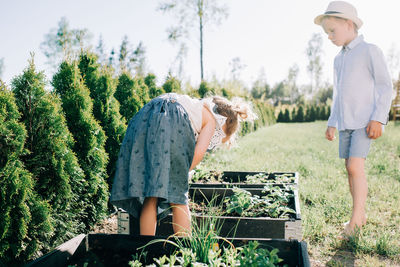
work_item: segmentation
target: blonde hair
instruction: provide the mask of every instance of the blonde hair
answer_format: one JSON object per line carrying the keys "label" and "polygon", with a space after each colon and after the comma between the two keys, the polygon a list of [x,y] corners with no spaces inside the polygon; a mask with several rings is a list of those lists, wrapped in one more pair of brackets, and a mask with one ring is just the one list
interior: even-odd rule
{"label": "blonde hair", "polygon": [[353,21],[349,19],[344,18],[335,16],[333,16],[327,15],[323,17],[322,20],[322,21],[326,19],[331,18],[338,20],[345,21],[351,21],[353,25],[355,33],[358,33],[358,28],[357,24]]}
{"label": "blonde hair", "polygon": [[226,126],[225,132],[229,139],[229,144],[232,144],[235,139],[237,133],[240,128],[240,121],[247,121],[251,122],[257,119],[257,115],[253,112],[252,108],[251,103],[247,102],[239,97],[235,97],[230,101],[223,97],[217,96],[213,96],[212,100],[215,104],[215,112],[227,118],[225,122]]}

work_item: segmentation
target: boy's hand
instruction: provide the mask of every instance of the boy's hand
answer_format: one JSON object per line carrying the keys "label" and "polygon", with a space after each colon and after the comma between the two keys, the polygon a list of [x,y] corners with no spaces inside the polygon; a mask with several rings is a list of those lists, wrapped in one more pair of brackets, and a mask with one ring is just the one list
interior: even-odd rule
{"label": "boy's hand", "polygon": [[336,128],[334,127],[328,126],[328,127],[325,134],[327,140],[332,141],[335,139],[335,134]]}
{"label": "boy's hand", "polygon": [[368,125],[366,129],[368,137],[372,139],[376,139],[380,137],[382,134],[382,125],[381,123],[377,121],[371,120],[368,124]]}

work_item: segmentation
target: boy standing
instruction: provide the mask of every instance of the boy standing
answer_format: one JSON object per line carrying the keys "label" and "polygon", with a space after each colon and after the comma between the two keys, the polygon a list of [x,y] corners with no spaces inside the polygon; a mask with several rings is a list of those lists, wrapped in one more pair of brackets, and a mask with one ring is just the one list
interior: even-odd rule
{"label": "boy standing", "polygon": [[361,228],[366,222],[365,205],[368,191],[367,182],[364,170],[364,163],[368,153],[372,139],[376,139],[381,136],[383,126],[387,123],[392,94],[392,83],[382,51],[377,46],[365,42],[362,35],[358,36],[358,29],[362,26],[362,22],[358,17],[356,9],[349,3],[342,1],[334,1],[329,4],[325,13],[316,17],[314,21],[316,25],[321,25],[331,41],[337,46],[342,46],[341,50],[334,60],[334,90],[333,101],[327,129],[325,134],[327,139],[331,141],[335,139],[336,127],[339,131],[339,157],[345,159],[345,164],[348,175],[348,180],[353,202],[353,206],[351,220],[345,224],[344,235],[352,235],[356,228]]}

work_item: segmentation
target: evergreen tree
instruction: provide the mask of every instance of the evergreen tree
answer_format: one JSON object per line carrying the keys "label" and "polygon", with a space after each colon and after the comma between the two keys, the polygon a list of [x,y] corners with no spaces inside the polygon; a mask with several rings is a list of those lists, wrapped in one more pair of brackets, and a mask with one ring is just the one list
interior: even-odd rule
{"label": "evergreen tree", "polygon": [[203,98],[207,96],[209,94],[211,94],[216,93],[214,91],[207,82],[203,81],[202,81],[199,87],[198,92],[201,98]]}
{"label": "evergreen tree", "polygon": [[89,91],[83,83],[77,64],[64,61],[60,66],[58,72],[54,75],[52,83],[57,94],[61,97],[62,103],[62,107],[66,117],[68,127],[76,141],[73,146],[73,150],[77,155],[79,163],[85,174],[87,185],[84,189],[82,197],[86,198],[81,202],[85,205],[85,211],[86,215],[84,221],[87,228],[90,228],[96,222],[105,215],[108,198],[108,187],[106,181],[106,168],[108,161],[108,156],[104,148],[106,139],[105,133],[92,114],[93,104],[89,95]]}
{"label": "evergreen tree", "polygon": [[138,92],[139,88],[138,81],[132,77],[130,73],[124,71],[118,78],[118,84],[114,95],[120,104],[120,112],[123,117],[128,121],[144,106],[143,102],[141,98],[141,94]]}
{"label": "evergreen tree", "polygon": [[327,106],[323,105],[321,106],[320,107],[319,116],[319,120],[325,120],[327,119],[326,112],[326,107]]}
{"label": "evergreen tree", "polygon": [[108,69],[104,69],[100,75],[98,82],[97,92],[95,100],[96,106],[95,104],[96,110],[95,117],[99,120],[106,134],[107,138],[105,145],[106,152],[108,153],[110,161],[107,167],[107,171],[109,179],[108,183],[110,187],[112,186],[116,164],[118,157],[120,146],[123,140],[127,127],[125,118],[120,113],[120,105],[114,96],[114,93],[116,89],[116,85],[111,73]]}
{"label": "evergreen tree", "polygon": [[297,115],[296,111],[296,107],[293,107],[291,114],[291,122],[296,122],[296,113]]}
{"label": "evergreen tree", "polygon": [[137,88],[136,92],[141,100],[142,107],[143,106],[150,101],[149,90],[149,89],[146,84],[144,78],[141,76],[137,76],[136,75],[135,80],[137,84]]}
{"label": "evergreen tree", "polygon": [[290,122],[290,116],[288,108],[286,108],[283,116],[285,122]]}
{"label": "evergreen tree", "polygon": [[315,118],[317,120],[321,120],[321,108],[318,104],[315,109],[315,115],[316,113]]}
{"label": "evergreen tree", "polygon": [[25,153],[24,144],[26,137],[26,131],[23,125],[19,121],[20,115],[17,108],[13,94],[9,91],[0,79],[0,192],[0,265],[20,263],[30,260],[37,251],[41,249],[47,237],[52,235],[52,229],[49,218],[49,212],[47,204],[33,191],[34,185],[34,181],[31,175],[24,167],[19,157]]}
{"label": "evergreen tree", "polygon": [[331,108],[332,107],[328,106],[326,107],[325,108],[325,120],[328,120],[331,112]]}
{"label": "evergreen tree", "polygon": [[295,121],[298,122],[304,122],[305,120],[304,111],[303,106],[299,106],[298,111],[297,109],[296,117]]}
{"label": "evergreen tree", "polygon": [[312,105],[310,111],[310,121],[312,122],[316,121],[317,117],[316,109],[314,105]]}
{"label": "evergreen tree", "polygon": [[105,145],[105,149],[109,156],[109,162],[107,166],[108,182],[109,186],[112,186],[116,162],[118,158],[119,151],[126,129],[126,120],[120,115],[120,106],[114,95],[117,87],[110,68],[105,68],[101,69],[96,55],[89,52],[85,52],[80,55],[79,68],[84,79],[85,84],[89,88],[93,101],[93,113],[95,118],[99,121],[101,126],[105,132],[107,139]]}
{"label": "evergreen tree", "polygon": [[154,74],[150,73],[144,78],[144,81],[148,88],[149,92],[149,98],[152,99],[164,93],[164,92],[163,88],[157,87],[156,82],[156,77]]}
{"label": "evergreen tree", "polygon": [[304,116],[304,122],[311,122],[311,109],[310,105],[307,105],[305,109]]}
{"label": "evergreen tree", "polygon": [[178,93],[179,93],[182,91],[181,86],[181,82],[176,78],[169,74],[166,80],[162,86],[163,90],[167,93],[173,92]]}
{"label": "evergreen tree", "polygon": [[284,116],[282,110],[282,108],[279,113],[277,118],[277,122],[284,122]]}
{"label": "evergreen tree", "polygon": [[45,91],[45,78],[42,72],[36,72],[33,58],[23,73],[12,80],[12,87],[18,108],[21,114],[21,120],[24,124],[27,131],[26,147],[30,152],[21,158],[26,167],[32,174],[36,182],[35,191],[46,201],[50,204],[52,221],[55,226],[55,235],[49,242],[49,248],[71,238],[84,230],[80,219],[83,209],[75,204],[81,192],[84,181],[84,176],[76,157],[71,148],[74,142],[72,136],[67,127],[59,99],[55,96]]}

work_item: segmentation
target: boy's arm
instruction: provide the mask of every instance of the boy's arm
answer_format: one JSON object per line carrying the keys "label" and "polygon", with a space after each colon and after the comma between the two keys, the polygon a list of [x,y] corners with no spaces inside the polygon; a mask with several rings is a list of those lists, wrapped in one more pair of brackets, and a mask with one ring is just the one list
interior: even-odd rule
{"label": "boy's arm", "polygon": [[335,65],[334,69],[333,88],[333,92],[331,110],[330,115],[328,119],[328,127],[337,127],[338,119],[338,105],[337,82],[337,77],[336,64],[333,65]]}
{"label": "boy's arm", "polygon": [[375,86],[376,98],[374,110],[370,121],[376,121],[382,124],[387,124],[388,116],[391,104],[392,98],[392,82],[385,59],[383,54],[381,50],[376,46],[372,45],[370,48],[371,65],[372,73],[374,80]]}

